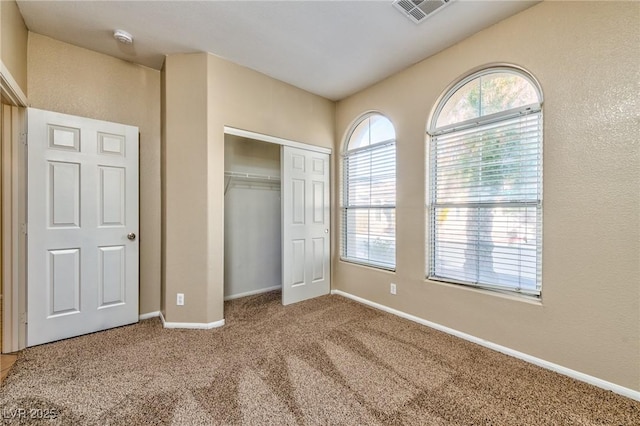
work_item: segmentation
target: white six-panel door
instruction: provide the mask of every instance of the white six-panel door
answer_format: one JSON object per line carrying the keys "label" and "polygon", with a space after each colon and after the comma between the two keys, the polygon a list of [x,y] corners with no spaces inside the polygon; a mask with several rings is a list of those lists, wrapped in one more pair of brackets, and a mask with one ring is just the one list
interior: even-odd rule
{"label": "white six-panel door", "polygon": [[281,166],[282,170],[282,209],[283,231],[282,301],[285,305],[330,293],[330,214],[329,155],[283,145]]}
{"label": "white six-panel door", "polygon": [[28,109],[28,209],[27,342],[30,346],[137,322],[138,318],[138,129],[134,127],[35,109]]}

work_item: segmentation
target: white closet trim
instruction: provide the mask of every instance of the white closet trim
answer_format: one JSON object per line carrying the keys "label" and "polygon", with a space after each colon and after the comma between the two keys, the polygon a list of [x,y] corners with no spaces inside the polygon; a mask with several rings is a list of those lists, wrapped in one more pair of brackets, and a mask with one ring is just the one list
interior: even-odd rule
{"label": "white closet trim", "polygon": [[303,149],[311,151],[329,154],[332,154],[332,149],[304,143],[262,134],[227,126],[224,126],[224,133],[227,134],[267,142]]}

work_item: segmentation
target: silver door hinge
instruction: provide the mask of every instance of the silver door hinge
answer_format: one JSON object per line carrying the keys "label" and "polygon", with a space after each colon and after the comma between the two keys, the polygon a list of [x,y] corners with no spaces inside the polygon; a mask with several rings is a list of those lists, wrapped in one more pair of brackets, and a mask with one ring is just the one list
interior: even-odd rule
{"label": "silver door hinge", "polygon": [[28,225],[26,223],[22,223],[20,226],[21,232],[23,235],[27,235],[28,231]]}
{"label": "silver door hinge", "polygon": [[20,133],[20,140],[21,144],[25,145],[26,147],[27,143],[27,133]]}

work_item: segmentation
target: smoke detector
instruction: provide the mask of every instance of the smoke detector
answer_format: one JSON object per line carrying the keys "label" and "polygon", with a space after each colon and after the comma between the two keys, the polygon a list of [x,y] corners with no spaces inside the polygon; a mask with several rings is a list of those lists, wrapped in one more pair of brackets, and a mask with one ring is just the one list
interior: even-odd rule
{"label": "smoke detector", "polygon": [[452,0],[394,0],[393,4],[401,13],[412,21],[417,24],[424,21],[427,17],[432,15],[441,9]]}
{"label": "smoke detector", "polygon": [[133,39],[132,35],[127,32],[123,30],[115,30],[113,35],[116,40],[124,44],[129,44],[129,45],[133,43]]}

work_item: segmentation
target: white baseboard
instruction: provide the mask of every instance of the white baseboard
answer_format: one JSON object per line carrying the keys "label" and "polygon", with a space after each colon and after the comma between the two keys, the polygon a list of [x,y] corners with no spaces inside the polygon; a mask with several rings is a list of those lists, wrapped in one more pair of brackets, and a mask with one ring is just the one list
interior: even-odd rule
{"label": "white baseboard", "polygon": [[231,295],[224,297],[225,302],[226,301],[231,300],[248,296],[255,295],[281,289],[281,285],[277,285],[277,286],[268,287],[241,293]]}
{"label": "white baseboard", "polygon": [[224,319],[217,321],[209,323],[197,323],[175,322],[166,322],[162,312],[160,312],[159,315],[162,321],[164,328],[173,329],[210,329],[222,327],[226,324]]}
{"label": "white baseboard", "polygon": [[155,312],[151,312],[139,315],[139,320],[144,320],[152,318],[159,317],[160,315],[160,311],[153,311]]}
{"label": "white baseboard", "polygon": [[527,354],[471,335],[418,317],[368,300],[339,290],[332,290],[330,294],[339,295],[366,305],[429,327],[477,344],[502,353],[525,361],[586,383],[605,389],[634,400],[640,401],[640,391],[636,391],[598,378]]}

